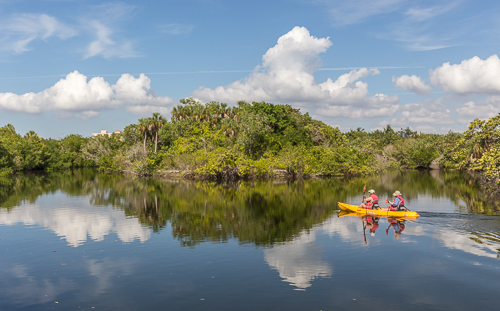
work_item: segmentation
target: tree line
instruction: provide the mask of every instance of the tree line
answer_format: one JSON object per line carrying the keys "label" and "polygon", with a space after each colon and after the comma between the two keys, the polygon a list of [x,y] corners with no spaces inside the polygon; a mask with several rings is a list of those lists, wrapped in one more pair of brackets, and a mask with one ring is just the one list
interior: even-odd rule
{"label": "tree line", "polygon": [[39,138],[32,130],[21,137],[10,124],[0,128],[0,175],[7,175],[15,171],[45,169],[62,169],[74,167],[95,166],[104,171],[127,172],[143,175],[158,174],[170,174],[193,178],[221,179],[310,175],[339,176],[372,174],[382,170],[402,168],[410,169],[436,167],[467,170],[480,172],[483,179],[491,185],[497,184],[500,177],[499,116],[483,121],[476,119],[464,133],[430,134],[418,133],[408,128],[395,130],[389,125],[382,129],[369,132],[361,128],[345,132],[314,119],[289,105],[255,102],[249,103],[241,101],[234,106],[216,102],[203,104],[193,99],[181,99],[181,104],[172,109],[170,121],[157,112],[148,118],[139,119],[137,123],[128,125],[120,135],[88,137],[70,135],[60,140]]}

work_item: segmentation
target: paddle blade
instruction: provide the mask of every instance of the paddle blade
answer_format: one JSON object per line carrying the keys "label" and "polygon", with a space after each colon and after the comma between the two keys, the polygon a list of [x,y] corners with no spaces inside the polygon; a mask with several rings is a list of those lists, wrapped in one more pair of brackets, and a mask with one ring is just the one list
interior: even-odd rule
{"label": "paddle blade", "polygon": [[363,192],[364,194],[366,190],[366,185],[364,185]]}

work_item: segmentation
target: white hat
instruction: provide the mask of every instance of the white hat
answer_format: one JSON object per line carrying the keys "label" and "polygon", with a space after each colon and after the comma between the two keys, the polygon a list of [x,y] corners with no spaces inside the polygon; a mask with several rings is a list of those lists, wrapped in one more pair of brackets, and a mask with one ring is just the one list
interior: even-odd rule
{"label": "white hat", "polygon": [[393,196],[401,196],[401,193],[400,192],[396,190],[393,194]]}
{"label": "white hat", "polygon": [[368,193],[373,194],[375,193],[375,190],[371,189],[368,191]]}

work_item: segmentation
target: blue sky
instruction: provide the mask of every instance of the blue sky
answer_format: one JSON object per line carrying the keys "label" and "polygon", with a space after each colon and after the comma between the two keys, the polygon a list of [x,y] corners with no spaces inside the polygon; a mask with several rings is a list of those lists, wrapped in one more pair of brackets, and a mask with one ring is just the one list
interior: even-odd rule
{"label": "blue sky", "polygon": [[169,118],[171,109],[183,98],[192,96],[204,103],[213,100],[233,105],[239,100],[289,104],[343,131],[360,127],[370,131],[389,124],[396,129],[409,127],[427,133],[442,133],[465,130],[471,120],[489,118],[500,113],[500,61],[497,56],[500,45],[500,3],[489,1],[449,0],[431,1],[389,0],[295,0],[251,1],[205,0],[149,1],[33,0],[0,0],[0,126],[11,123],[21,135],[32,129],[43,137],[61,138],[72,133],[88,136],[103,129],[110,131],[120,129],[157,110]]}

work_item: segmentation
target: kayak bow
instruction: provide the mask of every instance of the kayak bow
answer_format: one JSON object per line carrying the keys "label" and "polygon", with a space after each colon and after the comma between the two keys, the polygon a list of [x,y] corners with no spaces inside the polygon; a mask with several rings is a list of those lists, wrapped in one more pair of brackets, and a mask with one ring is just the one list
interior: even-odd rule
{"label": "kayak bow", "polygon": [[359,206],[339,202],[338,203],[339,208],[343,211],[355,213],[362,215],[375,215],[389,217],[419,217],[419,214],[413,211],[394,211],[374,210],[357,207]]}

